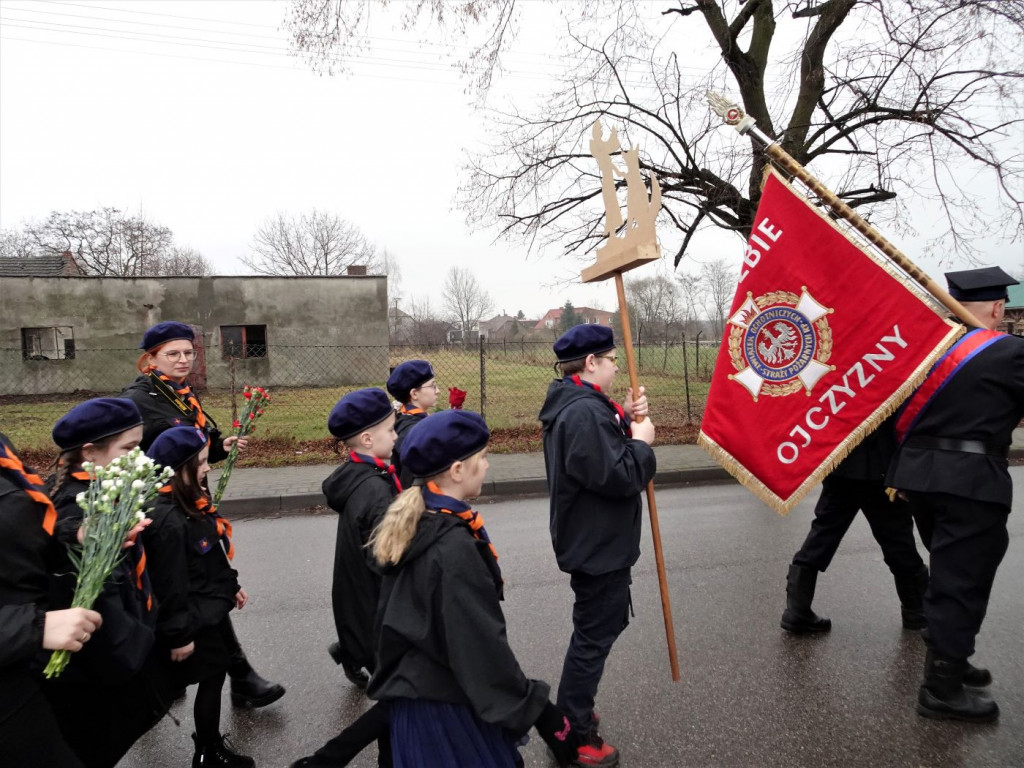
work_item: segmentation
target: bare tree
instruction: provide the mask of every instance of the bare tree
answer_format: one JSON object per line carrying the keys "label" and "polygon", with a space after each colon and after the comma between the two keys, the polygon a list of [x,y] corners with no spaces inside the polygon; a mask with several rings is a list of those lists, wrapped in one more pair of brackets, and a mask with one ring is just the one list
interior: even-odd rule
{"label": "bare tree", "polygon": [[[660,14],[637,0],[591,1],[581,10],[579,3],[560,6],[574,49],[566,55],[563,81],[541,105],[495,111],[495,142],[471,157],[461,195],[471,224],[489,227],[497,217],[505,236],[582,255],[602,237],[601,182],[584,140],[596,119],[618,126],[623,142],[643,148],[641,167],[661,182],[665,242],[677,266],[688,249],[715,227],[747,236],[760,195],[764,156],[722,129],[703,101],[706,88],[737,94],[746,112],[793,157],[810,167],[852,207],[869,207],[874,223],[913,233],[907,205],[926,200],[944,219],[930,242],[944,257],[973,256],[977,240],[998,236],[1017,240],[1024,232],[1024,167],[1018,150],[1024,100],[1020,51],[1024,45],[1024,0],[666,0]],[[492,0],[434,0],[417,4],[408,24],[423,20],[456,31],[479,22],[487,39],[467,60],[479,82],[481,68],[497,68],[525,4]],[[290,24],[296,47],[321,65],[350,45],[375,0],[293,0]]]}
{"label": "bare tree", "polygon": [[412,322],[411,343],[420,346],[440,346],[446,342],[448,323],[434,312],[429,297],[421,300],[412,299],[409,306]]}
{"label": "bare tree", "polygon": [[211,274],[212,268],[209,260],[194,248],[186,246],[175,246],[170,249],[164,259],[155,265],[156,270],[153,274],[164,276],[205,276]]}
{"label": "bare tree", "polygon": [[357,226],[330,212],[314,209],[310,212],[295,216],[281,212],[268,218],[259,226],[250,246],[252,253],[240,259],[257,274],[268,275],[322,276],[343,275],[350,266],[364,265],[370,273],[380,273],[384,265],[382,257]]}
{"label": "bare tree", "polygon": [[16,229],[4,229],[0,231],[0,258],[25,258],[33,255],[32,246],[31,242],[25,233]]}
{"label": "bare tree", "polygon": [[679,285],[670,278],[662,274],[655,274],[650,276],[626,279],[625,286],[633,330],[637,338],[649,341],[662,340],[667,332],[678,323],[680,311]]}
{"label": "bare tree", "polygon": [[724,330],[726,316],[736,291],[737,279],[736,271],[730,267],[725,259],[719,259],[702,265],[701,270],[701,280],[705,298],[705,309],[714,333],[716,337],[720,337]]}
{"label": "bare tree", "polygon": [[684,332],[691,334],[695,334],[701,330],[701,319],[703,303],[703,290],[700,276],[686,273],[679,273],[676,278],[679,285],[681,302],[680,311],[680,319]]}
{"label": "bare tree", "polygon": [[442,293],[443,304],[451,322],[458,324],[462,332],[462,340],[465,345],[471,330],[477,327],[483,316],[492,310],[493,305],[491,299],[470,270],[459,267],[453,267],[448,271]]}
{"label": "bare tree", "polygon": [[127,277],[173,275],[200,275],[210,273],[209,263],[195,249],[175,247],[173,233],[169,228],[153,222],[141,214],[132,215],[110,206],[94,211],[53,211],[45,221],[27,223],[22,234],[28,248],[35,253],[54,255],[71,252],[81,270],[88,275]]}

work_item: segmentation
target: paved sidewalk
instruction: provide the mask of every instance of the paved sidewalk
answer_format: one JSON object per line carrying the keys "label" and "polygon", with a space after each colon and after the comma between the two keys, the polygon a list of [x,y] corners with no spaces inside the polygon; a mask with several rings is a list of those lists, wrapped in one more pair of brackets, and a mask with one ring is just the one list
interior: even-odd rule
{"label": "paved sidewalk", "polygon": [[[334,470],[335,463],[274,468],[241,468],[235,470],[221,505],[223,513],[233,515],[263,515],[296,511],[306,507],[326,504],[321,489],[322,481]],[[484,488],[484,496],[517,496],[547,493],[543,456],[540,452],[521,454],[489,454],[490,469]],[[655,482],[659,486],[669,486],[731,481],[732,477],[696,445],[656,445],[655,449],[658,465]],[[1014,431],[1011,458],[1024,459],[1024,427]],[[210,487],[215,487],[219,472],[215,470],[211,475]]]}

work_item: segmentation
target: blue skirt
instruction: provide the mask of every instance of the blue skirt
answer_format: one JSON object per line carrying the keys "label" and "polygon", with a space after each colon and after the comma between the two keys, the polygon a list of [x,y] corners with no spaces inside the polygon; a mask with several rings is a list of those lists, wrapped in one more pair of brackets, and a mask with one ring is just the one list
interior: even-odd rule
{"label": "blue skirt", "polygon": [[426,700],[396,699],[391,701],[391,739],[394,768],[514,768],[523,764],[517,748],[516,738],[508,731],[500,726],[484,722],[474,715],[467,706]]}

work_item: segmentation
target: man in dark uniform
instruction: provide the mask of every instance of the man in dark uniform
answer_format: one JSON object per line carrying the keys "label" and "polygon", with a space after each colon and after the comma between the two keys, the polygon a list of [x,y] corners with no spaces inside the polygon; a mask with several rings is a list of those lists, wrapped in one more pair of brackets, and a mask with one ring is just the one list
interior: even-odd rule
{"label": "man in dark uniform", "polygon": [[811,609],[817,575],[827,569],[858,511],[862,510],[883,553],[884,560],[893,575],[900,603],[903,627],[918,630],[925,626],[922,599],[928,583],[928,571],[917,551],[913,531],[913,520],[908,503],[902,500],[891,502],[885,492],[885,475],[895,448],[895,438],[892,430],[895,417],[885,421],[847,456],[824,481],[810,530],[803,545],[793,558],[787,577],[787,606],[782,616],[781,627],[794,634],[829,631],[832,622]]}
{"label": "man in dark uniform", "polygon": [[1013,496],[1007,458],[1013,430],[1024,416],[1024,339],[994,331],[1002,319],[1007,297],[1006,286],[1018,282],[997,267],[946,274],[950,291],[984,327],[970,329],[945,355],[903,407],[895,424],[899,446],[886,481],[910,500],[923,522],[923,537],[931,555],[931,581],[924,600],[927,652],[924,680],[919,692],[917,711],[927,717],[982,722],[996,720],[999,706],[972,686],[988,684],[992,677],[984,670],[972,669],[968,662],[985,615],[994,578],[1008,545],[1007,520]]}
{"label": "man in dark uniform", "polygon": [[599,737],[594,709],[595,698],[611,646],[629,622],[631,567],[638,560],[642,518],[641,493],[655,474],[654,428],[650,421],[631,422],[647,414],[646,396],[629,390],[623,407],[606,395],[618,370],[612,329],[598,325],[582,325],[573,327],[555,342],[554,350],[564,378],[552,381],[539,417],[542,423],[544,456],[550,496],[550,531],[559,568],[570,575],[570,585],[574,593],[573,630],[559,685],[557,703],[581,737],[576,766],[617,766],[620,753]]}

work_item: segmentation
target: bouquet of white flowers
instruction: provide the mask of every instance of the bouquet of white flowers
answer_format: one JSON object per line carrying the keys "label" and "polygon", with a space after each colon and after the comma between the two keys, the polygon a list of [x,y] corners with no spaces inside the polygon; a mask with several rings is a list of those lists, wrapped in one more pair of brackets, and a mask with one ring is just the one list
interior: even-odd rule
{"label": "bouquet of white flowers", "polygon": [[[88,489],[75,498],[84,513],[80,548],[72,548],[69,554],[78,571],[75,592],[71,606],[90,609],[102,590],[104,584],[123,557],[126,538],[131,529],[146,518],[145,509],[163,484],[174,474],[171,468],[161,468],[137,447],[126,455],[115,459],[104,467],[98,467],[87,461],[81,467],[93,477]],[[56,650],[52,655],[44,671],[47,678],[60,675],[70,659],[70,651]]]}

